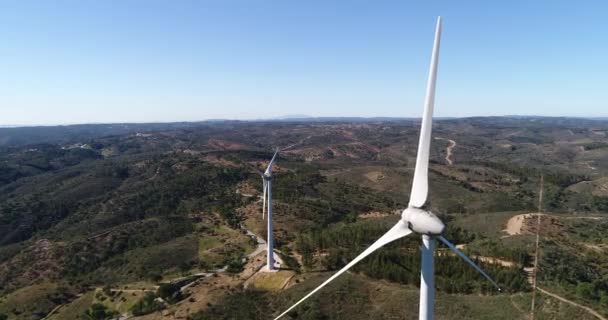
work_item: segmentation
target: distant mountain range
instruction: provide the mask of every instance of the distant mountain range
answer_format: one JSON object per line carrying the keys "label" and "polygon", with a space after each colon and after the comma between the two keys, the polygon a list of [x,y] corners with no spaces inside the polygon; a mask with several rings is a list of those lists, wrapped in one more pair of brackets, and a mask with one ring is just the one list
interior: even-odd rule
{"label": "distant mountain range", "polygon": [[[31,124],[27,125],[15,124],[0,124],[0,129],[31,127],[29,128],[42,127],[54,127],[109,126],[120,126],[124,128],[131,127],[131,128],[152,126],[157,128],[166,126],[171,127],[186,127],[199,125],[207,123],[228,122],[367,122],[390,121],[412,121],[419,120],[421,117],[351,117],[347,116],[341,117],[335,116],[318,117],[312,116],[295,114],[297,115],[288,115],[272,118],[265,118],[249,120],[221,119],[223,118],[194,121],[166,122],[102,123],[66,124]],[[580,120],[590,120],[607,121],[608,117],[570,117],[526,115],[507,115],[503,116],[481,116],[459,117],[434,117],[434,119],[439,120],[472,119],[538,119],[555,120],[559,119]]]}

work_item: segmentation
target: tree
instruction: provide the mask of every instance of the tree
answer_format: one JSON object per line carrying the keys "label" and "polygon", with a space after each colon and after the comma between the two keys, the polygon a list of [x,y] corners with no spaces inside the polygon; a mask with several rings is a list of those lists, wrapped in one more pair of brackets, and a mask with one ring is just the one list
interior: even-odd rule
{"label": "tree", "polygon": [[242,255],[234,255],[227,263],[227,272],[236,274],[242,272],[246,263],[243,259]]}
{"label": "tree", "polygon": [[144,297],[132,306],[130,310],[134,316],[139,316],[147,314],[154,312],[163,308],[161,304],[156,301],[156,295],[148,291],[144,296]]}
{"label": "tree", "polygon": [[178,285],[170,283],[164,283],[159,286],[159,287],[157,291],[158,296],[165,300],[170,301],[170,302],[177,298],[179,298],[178,297],[180,293],[180,288]]}
{"label": "tree", "polygon": [[594,288],[593,284],[586,282],[582,282],[577,285],[576,290],[576,294],[580,297],[584,299],[588,299],[592,300],[595,299],[595,295]]}
{"label": "tree", "polygon": [[606,310],[608,310],[608,293],[603,293],[600,299],[600,305]]}
{"label": "tree", "polygon": [[116,314],[116,312],[111,310],[108,310],[107,307],[102,304],[96,303],[95,303],[86,311],[85,312],[85,316],[87,319],[94,320],[105,320],[109,319]]}
{"label": "tree", "polygon": [[320,320],[327,319],[327,315],[326,317],[322,312],[320,308],[320,305],[318,300],[314,300],[304,305],[299,309],[303,310],[300,315],[298,315],[297,319],[308,320]]}
{"label": "tree", "polygon": [[158,271],[155,270],[153,271],[148,272],[147,277],[147,278],[156,283],[162,280],[163,278],[162,274]]}

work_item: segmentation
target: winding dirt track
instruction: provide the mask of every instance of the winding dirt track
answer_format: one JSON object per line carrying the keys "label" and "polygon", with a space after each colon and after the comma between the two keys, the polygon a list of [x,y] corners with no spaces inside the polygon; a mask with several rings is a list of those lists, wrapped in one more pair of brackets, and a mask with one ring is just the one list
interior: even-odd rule
{"label": "winding dirt track", "polygon": [[61,308],[66,304],[62,304],[57,306],[53,309],[43,318],[40,320],[46,320]]}
{"label": "winding dirt track", "polygon": [[543,293],[561,301],[580,308],[585,310],[597,318],[603,320],[608,320],[608,319],[602,316],[602,315],[590,308],[572,301],[554,294],[543,289],[539,287],[536,289]]}
{"label": "winding dirt track", "polygon": [[[560,301],[582,309],[601,320],[608,320],[596,311],[586,306],[577,303],[573,301],[550,292],[539,287],[538,286],[536,280],[536,274],[538,262],[539,244],[540,218],[543,213],[531,213],[527,214],[523,214],[514,216],[510,218],[507,224],[507,229],[505,231],[510,235],[514,235],[521,234],[524,220],[536,216],[538,220],[537,221],[538,227],[536,231],[535,254],[535,259],[533,267],[524,268],[528,277],[528,282],[532,285],[533,290],[537,290]],[[534,319],[534,295],[532,301],[532,310],[531,319]],[[542,187],[541,189],[540,196],[542,201]],[[583,218],[591,218],[589,217],[580,217]],[[578,218],[577,216],[572,218]],[[539,207],[539,212],[541,211]]]}
{"label": "winding dirt track", "polygon": [[446,155],[445,159],[449,166],[451,166],[453,165],[453,161],[452,157],[453,153],[453,149],[456,145],[456,142],[453,140],[445,138],[439,137],[435,137],[436,140],[447,140],[449,143],[447,147],[446,148]]}

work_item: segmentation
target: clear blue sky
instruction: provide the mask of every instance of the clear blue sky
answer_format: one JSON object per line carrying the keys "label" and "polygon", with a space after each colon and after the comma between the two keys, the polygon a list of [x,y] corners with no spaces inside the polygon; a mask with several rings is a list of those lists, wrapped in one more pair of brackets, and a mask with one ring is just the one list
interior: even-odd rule
{"label": "clear blue sky", "polygon": [[175,1],[134,0],[98,1],[90,0],[56,1],[0,0],[0,124],[31,124],[200,120],[211,118],[253,119],[294,114],[317,116],[420,116],[436,15],[443,15],[444,23],[436,112],[436,116],[460,116],[517,114],[563,116],[608,116],[608,1],[449,1],[221,0]]}

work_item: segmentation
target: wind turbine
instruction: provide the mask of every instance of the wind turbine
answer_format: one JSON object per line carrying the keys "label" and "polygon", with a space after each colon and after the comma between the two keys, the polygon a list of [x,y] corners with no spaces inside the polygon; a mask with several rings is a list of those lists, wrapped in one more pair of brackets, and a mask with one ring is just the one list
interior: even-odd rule
{"label": "wind turbine", "polygon": [[273,239],[272,211],[272,194],[271,190],[272,180],[272,167],[279,152],[278,147],[275,152],[264,173],[261,174],[263,181],[263,198],[262,219],[266,218],[265,217],[265,212],[267,208],[268,219],[267,224],[267,262],[266,271],[273,271],[274,269]]}
{"label": "wind turbine", "polygon": [[274,319],[281,318],[319,290],[363,259],[383,246],[398,239],[402,238],[414,232],[422,235],[421,256],[421,274],[419,316],[420,320],[433,320],[434,298],[434,255],[435,239],[439,239],[486,278],[500,291],[499,286],[479,267],[470,259],[450,242],[442,236],[446,229],[445,224],[427,208],[428,184],[428,172],[433,111],[441,29],[441,17],[438,17],[437,22],[426,93],[425,104],[421,127],[416,163],[410,199],[408,206],[402,213],[401,218],[394,226],[374,243],[344,267],[304,297]]}

